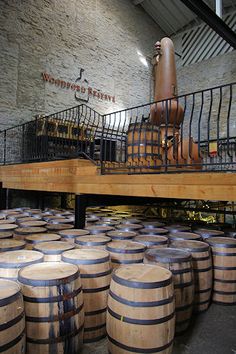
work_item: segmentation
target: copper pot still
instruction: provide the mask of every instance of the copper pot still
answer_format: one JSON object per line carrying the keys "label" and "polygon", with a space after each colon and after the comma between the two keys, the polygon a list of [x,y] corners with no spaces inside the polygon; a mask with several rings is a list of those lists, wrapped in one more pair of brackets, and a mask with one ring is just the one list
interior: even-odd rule
{"label": "copper pot still", "polygon": [[154,99],[159,102],[155,103],[151,106],[150,115],[150,119],[152,124],[159,125],[165,124],[166,125],[171,125],[177,127],[181,124],[183,120],[184,112],[183,107],[179,103],[177,99],[177,79],[176,75],[175,54],[174,46],[172,40],[166,37],[161,40],[161,41],[156,43],[155,47],[157,54],[156,58],[155,73],[155,90],[154,88],[155,95]]}

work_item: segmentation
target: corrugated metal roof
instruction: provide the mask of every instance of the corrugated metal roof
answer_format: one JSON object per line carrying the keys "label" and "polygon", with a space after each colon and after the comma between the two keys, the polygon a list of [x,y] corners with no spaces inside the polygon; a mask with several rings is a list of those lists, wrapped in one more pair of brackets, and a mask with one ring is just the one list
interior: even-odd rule
{"label": "corrugated metal roof", "polygon": [[[132,0],[135,5],[140,4],[144,9],[154,20],[168,36],[173,35],[185,29],[189,26],[193,24],[200,24],[201,22],[195,14],[190,10],[179,0]],[[223,0],[223,13],[227,12],[229,8],[236,7],[236,0]],[[213,10],[215,5],[215,0],[204,0]]]}

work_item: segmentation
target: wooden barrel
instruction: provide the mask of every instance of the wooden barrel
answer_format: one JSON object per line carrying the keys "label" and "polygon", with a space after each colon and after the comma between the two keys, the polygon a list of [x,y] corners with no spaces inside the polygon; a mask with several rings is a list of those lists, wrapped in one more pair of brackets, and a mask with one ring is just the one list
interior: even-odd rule
{"label": "wooden barrel", "polygon": [[89,235],[85,236],[81,236],[76,238],[75,243],[80,248],[90,248],[101,249],[106,250],[106,246],[110,241],[111,243],[111,238],[107,236]]}
{"label": "wooden barrel", "polygon": [[146,247],[143,245],[139,243],[130,241],[114,241],[109,243],[106,247],[107,251],[109,251],[111,258],[111,264],[113,268],[117,268],[121,265],[125,264],[142,263],[143,261],[144,254]]}
{"label": "wooden barrel", "polygon": [[3,252],[14,251],[18,250],[25,249],[26,243],[23,241],[11,239],[0,239],[0,253]]}
{"label": "wooden barrel", "polygon": [[26,247],[28,249],[32,249],[38,244],[44,242],[56,241],[60,241],[61,238],[60,235],[56,234],[48,233],[42,233],[40,234],[35,234],[28,236],[25,237]]}
{"label": "wooden barrel", "polygon": [[108,301],[107,320],[108,347],[111,354],[142,353],[154,353],[171,354],[174,339],[175,321],[174,291],[171,272],[166,269],[157,266],[140,264],[136,265],[122,266],[113,273],[111,283]]}
{"label": "wooden barrel", "polygon": [[9,239],[13,238],[13,233],[11,232],[4,231],[0,232],[0,240],[5,239]]}
{"label": "wooden barrel", "polygon": [[55,262],[45,262],[47,263],[36,264],[23,268],[19,273],[19,280],[24,298],[25,309],[27,329],[27,353],[48,354],[54,353],[73,354],[77,354],[81,351],[84,319],[83,301],[81,283],[78,267],[70,264]]}
{"label": "wooden barrel", "polygon": [[69,224],[49,224],[49,222],[46,226],[46,229],[51,232],[56,232],[56,233],[62,230],[73,229],[74,227],[73,225]]}
{"label": "wooden barrel", "polygon": [[21,294],[19,285],[15,282],[8,280],[4,279],[0,279],[0,353],[9,354],[24,354],[26,349],[25,344],[25,319],[23,298]]}
{"label": "wooden barrel", "polygon": [[122,223],[118,225],[117,224],[116,229],[121,231],[125,231],[129,232],[130,231],[135,232],[139,232],[143,227],[142,225],[138,224],[124,224]]}
{"label": "wooden barrel", "polygon": [[94,235],[102,233],[106,233],[111,231],[114,230],[114,227],[108,226],[86,226],[86,230],[89,231],[90,234]]}
{"label": "wooden barrel", "polygon": [[76,238],[80,236],[84,236],[89,234],[89,231],[82,229],[65,229],[67,230],[63,230],[59,231],[59,235],[60,235],[63,241],[68,241],[66,242],[74,243]]}
{"label": "wooden barrel", "polygon": [[154,220],[149,220],[147,221],[143,221],[142,224],[144,228],[161,228],[165,226],[165,224],[161,222]]}
{"label": "wooden barrel", "polygon": [[164,228],[168,230],[169,232],[173,234],[173,233],[180,232],[191,232],[191,227],[184,225],[174,224],[172,225],[166,225]]}
{"label": "wooden barrel", "polygon": [[6,223],[4,224],[0,224],[0,234],[3,233],[8,232],[12,232],[19,227],[17,226],[19,225],[17,225],[13,223],[9,224],[11,223],[7,224]]}
{"label": "wooden barrel", "polygon": [[67,242],[59,241],[50,241],[48,242],[42,242],[37,244],[32,248],[35,250],[43,253],[44,255],[44,261],[47,262],[60,262],[62,253],[66,251],[71,250],[75,248],[75,245]]}
{"label": "wooden barrel", "polygon": [[190,240],[201,241],[201,236],[195,233],[189,232],[176,232],[174,233],[170,233],[169,232],[168,237],[171,241],[180,240]]}
{"label": "wooden barrel", "polygon": [[58,216],[57,219],[54,215],[54,218],[50,219],[49,223],[56,224],[73,224],[74,222],[74,220],[62,217],[59,218]]}
{"label": "wooden barrel", "polygon": [[127,218],[123,220],[122,219],[122,224],[141,224],[142,222],[142,220],[135,218]]}
{"label": "wooden barrel", "polygon": [[28,227],[30,228],[35,227],[43,227],[48,223],[46,222],[41,220],[27,221],[20,221],[19,219],[19,222],[20,226],[25,228]]}
{"label": "wooden barrel", "polygon": [[158,126],[154,125],[149,122],[144,122],[140,123],[131,123],[128,128],[127,137],[127,167],[130,168],[138,167],[142,167],[146,170],[152,168],[158,167],[162,164],[160,137],[160,131]]}
{"label": "wooden barrel", "polygon": [[17,251],[12,251],[4,252],[0,253],[0,278],[6,278],[12,280],[17,280],[18,278],[18,273],[20,269],[28,265],[43,262],[44,258],[43,254],[39,252],[27,250],[15,250]]}
{"label": "wooden barrel", "polygon": [[117,231],[111,231],[107,233],[107,236],[111,237],[112,241],[114,241],[119,240],[117,241],[124,240],[132,240],[136,235],[137,237],[137,233],[133,231],[121,231],[115,230]]}
{"label": "wooden barrel", "polygon": [[177,249],[162,248],[160,249],[149,249],[145,252],[144,263],[149,263],[164,267],[168,269],[172,272],[173,276],[175,297],[176,311],[176,333],[179,334],[186,330],[189,326],[192,314],[194,297],[194,282],[192,266],[191,261],[191,255],[189,252]]}
{"label": "wooden barrel", "polygon": [[14,230],[14,238],[20,240],[24,240],[26,236],[35,234],[44,233],[48,230],[47,229],[43,227],[19,227],[18,229]]}
{"label": "wooden barrel", "polygon": [[212,237],[207,239],[207,241],[211,247],[212,251],[213,261],[213,275],[214,279],[213,288],[213,302],[220,304],[227,305],[236,305],[236,239],[231,238],[227,237]]}
{"label": "wooden barrel", "polygon": [[139,235],[141,236],[137,236],[132,240],[135,242],[141,243],[142,244],[148,248],[157,247],[159,248],[166,247],[164,248],[168,247],[168,238],[164,236],[158,236],[152,235],[154,236],[144,235]]}
{"label": "wooden barrel", "polygon": [[95,249],[78,249],[70,251],[64,252],[61,259],[65,262],[76,264],[80,269],[83,292],[84,299],[85,315],[84,342],[92,342],[97,341],[106,336],[106,313],[108,292],[110,287],[111,269],[110,258],[107,251]]}
{"label": "wooden barrel", "polygon": [[199,235],[203,238],[203,240],[208,238],[211,237],[220,237],[224,236],[224,232],[219,230],[203,228],[198,228],[194,230],[194,234],[195,233]]}
{"label": "wooden barrel", "polygon": [[210,248],[208,244],[204,242],[191,240],[175,240],[171,242],[171,247],[183,249],[191,253],[192,257],[192,262],[194,274],[195,291],[194,302],[194,308],[193,308],[195,312],[202,312],[208,309],[211,301],[212,287],[213,278],[212,275],[212,261],[211,252]]}
{"label": "wooden barrel", "polygon": [[140,229],[140,234],[147,235],[151,234],[156,235],[167,235],[169,231],[164,228],[145,228],[141,230]]}

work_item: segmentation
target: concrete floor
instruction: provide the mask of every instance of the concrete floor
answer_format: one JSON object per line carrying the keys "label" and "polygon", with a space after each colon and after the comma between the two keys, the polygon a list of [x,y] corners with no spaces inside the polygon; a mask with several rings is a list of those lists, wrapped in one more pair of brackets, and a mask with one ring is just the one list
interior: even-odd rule
{"label": "concrete floor", "polygon": [[[208,311],[199,315],[194,317],[191,328],[183,335],[176,338],[172,354],[236,354],[236,306],[224,306],[212,304]],[[107,340],[105,339],[93,344],[85,345],[84,346],[83,354],[108,354],[107,345]]]}

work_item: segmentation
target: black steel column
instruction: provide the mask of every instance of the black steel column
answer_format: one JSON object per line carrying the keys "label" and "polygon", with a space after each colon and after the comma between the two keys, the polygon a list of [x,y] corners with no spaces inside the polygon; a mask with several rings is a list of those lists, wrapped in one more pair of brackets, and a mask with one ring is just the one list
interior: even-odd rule
{"label": "black steel column", "polygon": [[67,194],[66,193],[62,193],[61,196],[61,208],[63,209],[67,209]]}
{"label": "black steel column", "polygon": [[8,190],[4,188],[2,188],[2,182],[0,185],[0,210],[5,209],[9,208],[8,207]]}
{"label": "black steel column", "polygon": [[80,229],[85,227],[86,215],[86,207],[88,206],[88,202],[87,195],[82,194],[80,195],[75,195],[75,228],[76,228]]}

